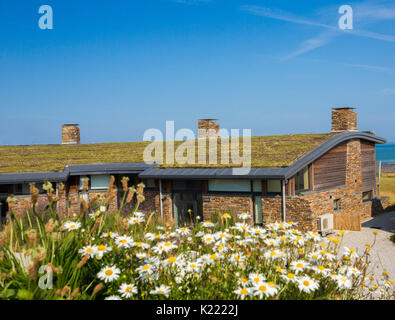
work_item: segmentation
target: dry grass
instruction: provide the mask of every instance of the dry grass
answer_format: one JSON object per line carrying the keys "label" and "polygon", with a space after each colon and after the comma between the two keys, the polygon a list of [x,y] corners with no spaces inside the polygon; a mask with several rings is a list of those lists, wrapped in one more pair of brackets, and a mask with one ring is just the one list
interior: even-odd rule
{"label": "dry grass", "polygon": [[392,206],[395,206],[395,173],[387,173],[382,175],[381,180],[381,196],[386,196],[390,197],[390,199]]}
{"label": "dry grass", "polygon": [[[129,142],[127,143],[105,143],[70,145],[45,145],[23,146],[0,146],[0,173],[54,171],[63,170],[64,166],[72,164],[105,163],[136,162],[143,162],[143,152],[145,148],[150,142]],[[294,135],[284,135],[274,136],[252,137],[252,167],[277,167],[288,166],[298,159],[318,146],[331,137],[333,134],[296,134]],[[171,167],[199,167],[199,165],[184,165],[176,164]],[[213,167],[231,167],[236,165],[231,163],[228,165],[210,165]],[[175,141],[175,151],[182,142],[181,141]],[[218,162],[220,162],[220,149],[218,146]],[[240,151],[243,146],[240,142]],[[209,165],[200,165],[206,167]]]}

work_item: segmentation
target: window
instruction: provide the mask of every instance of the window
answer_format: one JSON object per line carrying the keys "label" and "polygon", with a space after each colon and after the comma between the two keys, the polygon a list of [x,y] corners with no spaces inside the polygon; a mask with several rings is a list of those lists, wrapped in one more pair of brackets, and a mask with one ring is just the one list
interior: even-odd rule
{"label": "window", "polygon": [[110,175],[92,175],[91,177],[90,184],[90,188],[93,189],[107,189],[109,185],[110,181]]}
{"label": "window", "polygon": [[298,172],[295,177],[295,190],[297,191],[301,191],[308,190],[309,188],[309,169],[310,168],[306,167],[305,168]]}
{"label": "window", "polygon": [[362,200],[364,201],[368,201],[372,200],[373,194],[371,190],[369,191],[363,192],[362,195]]}
{"label": "window", "polygon": [[83,180],[85,179],[89,179],[88,187],[89,189],[90,182],[91,182],[89,177],[87,176],[80,176],[79,185],[79,190],[82,190],[83,188]]}
{"label": "window", "polygon": [[267,193],[270,194],[279,194],[283,191],[282,190],[281,180],[267,180]]}
{"label": "window", "polygon": [[333,207],[334,211],[340,211],[341,209],[341,200],[339,199],[335,199],[333,202]]}
{"label": "window", "polygon": [[251,184],[250,180],[209,180],[208,183],[208,187],[209,191],[219,191],[238,192],[251,192]]}
{"label": "window", "polygon": [[202,184],[200,180],[174,180],[173,183],[173,190],[182,191],[201,191],[202,187]]}
{"label": "window", "polygon": [[[22,184],[15,184],[14,187],[14,194],[17,195],[26,195],[30,194],[30,184],[28,183],[24,183]],[[42,184],[40,183],[35,183],[35,187],[39,190],[39,194],[41,194],[45,193],[45,192],[42,187]]]}
{"label": "window", "polygon": [[155,189],[156,187],[155,180],[153,179],[146,179],[148,180],[143,180],[144,185],[145,183],[146,188],[151,189]]}

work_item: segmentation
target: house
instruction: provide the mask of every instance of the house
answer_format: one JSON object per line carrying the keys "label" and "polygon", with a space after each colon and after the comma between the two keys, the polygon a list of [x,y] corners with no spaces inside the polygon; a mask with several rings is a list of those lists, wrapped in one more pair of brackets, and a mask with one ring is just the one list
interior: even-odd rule
{"label": "house", "polygon": [[[62,126],[62,145],[0,146],[0,188],[1,214],[3,221],[7,210],[6,196],[13,195],[16,199],[16,210],[23,211],[29,200],[29,183],[34,181],[40,190],[40,201],[45,202],[46,196],[41,186],[44,181],[51,181],[56,188],[59,198],[58,209],[61,214],[79,213],[80,207],[80,198],[90,200],[97,196],[106,194],[111,175],[115,177],[114,196],[109,209],[117,209],[123,195],[121,178],[127,175],[130,184],[144,183],[146,187],[144,192],[145,200],[138,210],[145,212],[157,211],[167,222],[181,225],[193,218],[210,219],[215,212],[248,212],[252,214],[251,223],[259,224],[282,220],[298,222],[299,228],[306,230],[317,230],[317,217],[327,214],[333,215],[335,228],[358,230],[362,221],[384,210],[390,204],[386,198],[376,199],[375,145],[387,142],[371,132],[360,132],[357,128],[357,115],[353,108],[334,108],[332,112],[332,131],[326,134],[302,134],[256,137],[252,137],[252,168],[247,175],[233,175],[232,164],[199,166],[177,165],[170,166],[144,163],[142,154],[149,142],[80,144],[80,133],[78,125],[70,124]],[[199,135],[209,129],[218,137],[219,124],[212,119],[204,119],[199,122]],[[82,192],[82,179],[89,177],[89,188],[86,193]],[[59,188],[63,183],[65,188]]]}

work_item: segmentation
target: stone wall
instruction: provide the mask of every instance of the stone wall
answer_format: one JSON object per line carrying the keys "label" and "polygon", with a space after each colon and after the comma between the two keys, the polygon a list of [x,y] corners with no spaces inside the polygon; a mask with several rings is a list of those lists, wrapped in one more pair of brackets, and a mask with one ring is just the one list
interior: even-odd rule
{"label": "stone wall", "polygon": [[[253,203],[252,199],[250,195],[229,195],[205,194],[202,196],[203,204],[202,203],[203,218],[206,220],[211,220],[214,213],[225,213],[225,212],[238,214],[244,212],[249,212],[252,216],[253,210]],[[249,222],[252,223],[253,221],[252,217]]]}

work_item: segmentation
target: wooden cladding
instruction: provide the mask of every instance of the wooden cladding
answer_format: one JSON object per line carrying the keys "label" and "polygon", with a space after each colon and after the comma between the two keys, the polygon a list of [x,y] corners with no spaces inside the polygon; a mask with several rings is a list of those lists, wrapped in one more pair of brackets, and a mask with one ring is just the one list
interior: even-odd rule
{"label": "wooden cladding", "polygon": [[325,154],[313,163],[311,172],[313,176],[311,180],[313,181],[313,186],[311,186],[313,190],[318,190],[335,187],[341,186],[346,184],[346,174],[347,152],[347,143],[342,143]]}
{"label": "wooden cladding", "polygon": [[367,141],[361,141],[362,164],[362,177],[363,191],[375,191],[376,186],[375,161],[375,144],[371,142]]}

